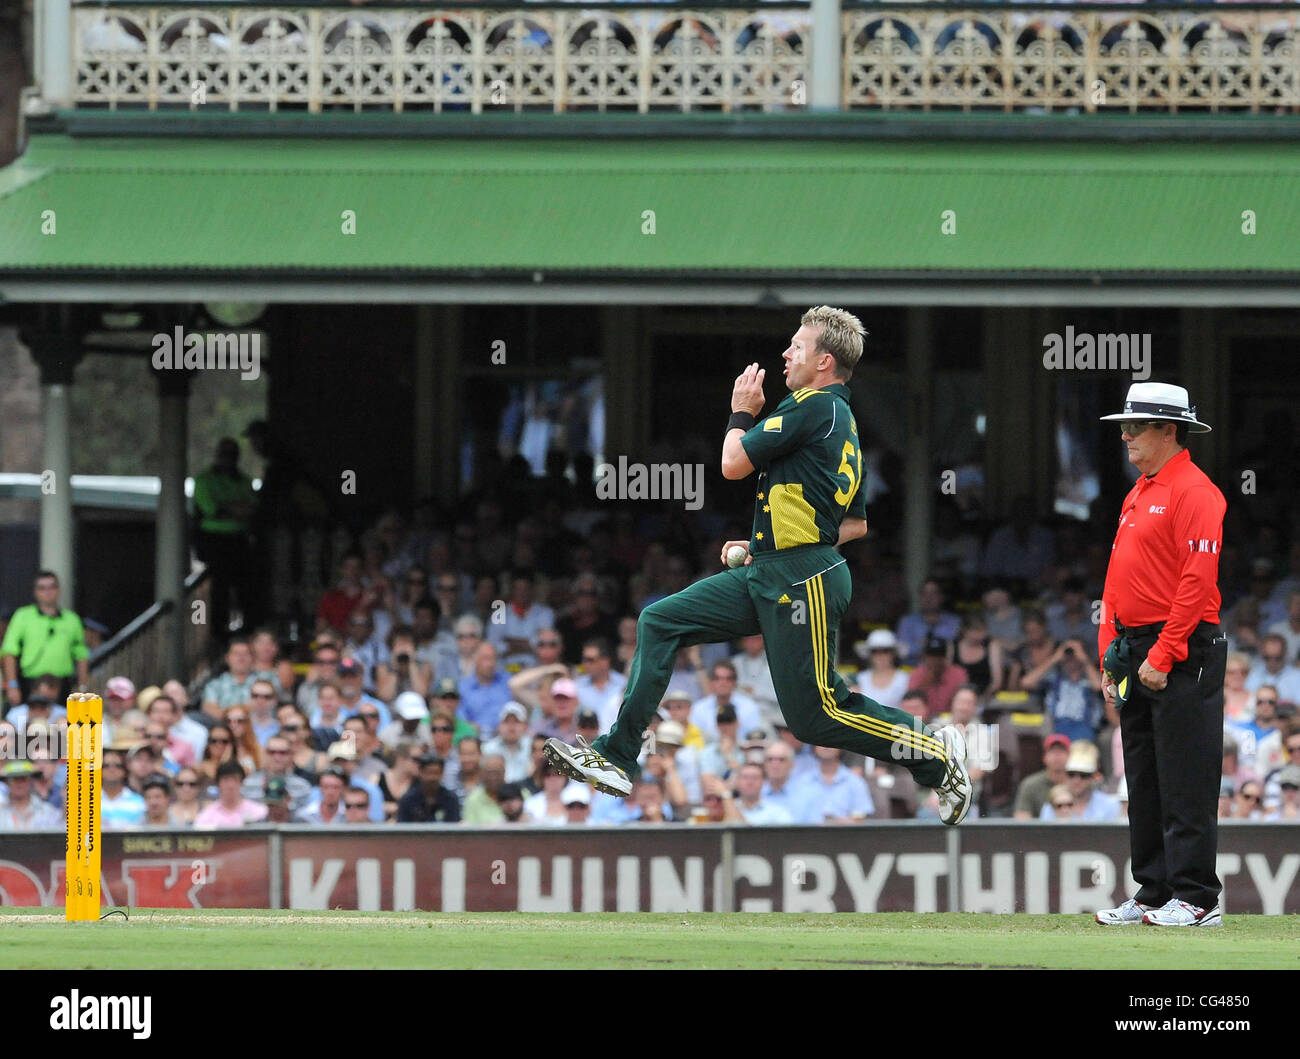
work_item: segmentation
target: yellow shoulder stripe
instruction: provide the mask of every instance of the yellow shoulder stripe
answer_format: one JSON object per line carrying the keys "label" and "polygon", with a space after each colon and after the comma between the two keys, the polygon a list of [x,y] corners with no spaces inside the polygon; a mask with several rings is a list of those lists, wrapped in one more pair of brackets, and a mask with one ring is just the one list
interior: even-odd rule
{"label": "yellow shoulder stripe", "polygon": [[806,399],[806,398],[816,394],[825,394],[827,391],[815,389],[805,389],[795,392],[794,396],[797,402],[801,402]]}

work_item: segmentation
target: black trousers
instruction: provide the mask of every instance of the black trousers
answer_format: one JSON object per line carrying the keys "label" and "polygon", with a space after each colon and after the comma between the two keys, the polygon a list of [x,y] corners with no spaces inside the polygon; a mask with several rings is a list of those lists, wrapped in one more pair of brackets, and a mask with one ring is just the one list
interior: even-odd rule
{"label": "black trousers", "polygon": [[198,532],[195,552],[208,568],[210,577],[211,625],[214,642],[224,646],[230,637],[229,623],[232,606],[232,592],[236,596],[244,617],[244,631],[249,634],[261,620],[261,588],[256,556],[244,535]]}
{"label": "black trousers", "polygon": [[1120,710],[1125,772],[1128,786],[1132,873],[1140,888],[1135,899],[1144,904],[1161,906],[1173,897],[1207,909],[1216,905],[1222,886],[1216,872],[1218,795],[1222,768],[1224,680],[1228,644],[1219,627],[1202,622],[1188,641],[1188,659],[1171,667],[1166,688],[1152,692],[1142,684],[1136,673],[1159,634],[1131,635],[1132,663],[1129,700]]}

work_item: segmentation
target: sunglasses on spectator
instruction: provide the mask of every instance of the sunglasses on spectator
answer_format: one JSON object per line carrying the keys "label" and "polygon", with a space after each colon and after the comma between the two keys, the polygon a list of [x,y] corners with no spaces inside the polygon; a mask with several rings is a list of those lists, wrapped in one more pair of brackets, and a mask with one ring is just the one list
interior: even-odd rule
{"label": "sunglasses on spectator", "polygon": [[275,755],[287,755],[291,752],[287,749],[269,749],[268,753]]}
{"label": "sunglasses on spectator", "polygon": [[1092,773],[1077,771],[1071,771],[1066,773],[1070,777],[1087,778],[1092,778]]}
{"label": "sunglasses on spectator", "polygon": [[353,802],[351,803],[346,803],[344,807],[348,810],[358,810],[365,811],[369,809],[368,803]]}
{"label": "sunglasses on spectator", "polygon": [[1268,697],[1257,697],[1256,701],[1257,705],[1270,705],[1277,706],[1279,699]]}
{"label": "sunglasses on spectator", "polygon": [[[159,740],[164,741],[167,739],[166,733],[150,733],[146,735],[146,739],[153,741]],[[208,740],[211,742],[215,742],[217,740]]]}
{"label": "sunglasses on spectator", "polygon": [[440,725],[431,726],[431,731],[436,732],[454,732],[454,726]]}
{"label": "sunglasses on spectator", "polygon": [[561,643],[557,640],[540,640],[536,643],[538,647],[559,647]]}
{"label": "sunglasses on spectator", "polygon": [[1300,754],[1300,743],[1286,743],[1286,749],[1289,754]]}
{"label": "sunglasses on spectator", "polygon": [[1072,808],[1075,803],[1072,801],[1053,802],[1053,808],[1058,809]]}
{"label": "sunglasses on spectator", "polygon": [[381,715],[377,712],[362,711],[358,714],[362,719],[371,720],[378,720]]}
{"label": "sunglasses on spectator", "polygon": [[1260,801],[1260,795],[1245,792],[1241,792],[1240,797],[1246,800],[1253,801]]}
{"label": "sunglasses on spectator", "polygon": [[249,694],[251,698],[260,699],[271,699],[275,698],[275,693],[259,693],[253,692]]}
{"label": "sunglasses on spectator", "polygon": [[282,726],[284,731],[294,732],[303,730],[303,725],[299,724],[291,724]]}
{"label": "sunglasses on spectator", "polygon": [[199,786],[198,782],[193,780],[176,780],[173,784],[177,787],[195,787]]}
{"label": "sunglasses on spectator", "polygon": [[222,737],[210,737],[208,742],[215,745],[230,744],[233,740]]}

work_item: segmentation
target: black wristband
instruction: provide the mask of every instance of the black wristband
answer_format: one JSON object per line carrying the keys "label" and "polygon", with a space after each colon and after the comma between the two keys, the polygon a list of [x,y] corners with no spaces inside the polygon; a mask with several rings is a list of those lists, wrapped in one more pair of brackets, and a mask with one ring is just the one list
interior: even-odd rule
{"label": "black wristband", "polygon": [[727,431],[737,428],[747,431],[753,427],[756,421],[755,416],[747,412],[732,412],[728,422]]}

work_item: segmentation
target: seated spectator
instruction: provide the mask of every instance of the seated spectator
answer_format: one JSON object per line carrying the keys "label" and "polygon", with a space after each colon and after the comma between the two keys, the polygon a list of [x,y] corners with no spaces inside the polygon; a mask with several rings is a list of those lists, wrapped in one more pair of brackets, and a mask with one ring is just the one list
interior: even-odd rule
{"label": "seated spectator", "polygon": [[[434,673],[432,665],[417,658],[414,631],[409,625],[396,625],[389,631],[386,641],[385,660],[377,664],[375,672],[375,689],[378,700],[391,701],[399,694],[406,691],[413,691],[427,697],[434,684]],[[359,665],[355,659],[348,660]]]}
{"label": "seated spectator", "polygon": [[497,649],[489,642],[479,643],[474,656],[474,668],[471,674],[462,678],[459,683],[461,699],[459,715],[474,726],[478,732],[488,735],[492,733],[501,709],[511,698],[508,676],[498,667]]}
{"label": "seated spectator", "polygon": [[599,719],[594,711],[586,710],[580,710],[577,715],[576,722],[578,735],[590,745],[601,733]]}
{"label": "seated spectator", "polygon": [[[63,738],[62,731],[53,727],[37,724],[28,726],[26,734],[28,760],[36,767],[37,772],[32,781],[33,797],[50,805],[62,813],[66,803],[66,766],[55,755],[63,751],[61,745]],[[0,760],[13,760],[14,756],[0,753]]]}
{"label": "seated spectator", "polygon": [[957,687],[968,682],[968,675],[965,669],[949,661],[949,644],[942,639],[932,638],[925,643],[921,664],[912,671],[909,680],[909,691],[920,691],[925,695],[926,703],[925,721],[930,721],[948,710]]}
{"label": "seated spectator", "polygon": [[318,634],[328,629],[343,633],[350,615],[360,606],[368,606],[375,602],[374,597],[368,594],[362,579],[363,563],[361,555],[350,552],[340,561],[337,580],[334,587],[323,594],[318,604],[316,614],[316,630]]}
{"label": "seated spectator", "polygon": [[306,740],[314,750],[322,751],[340,738],[342,731],[342,724],[348,715],[344,713],[340,686],[337,682],[327,680],[320,683],[317,696],[317,706],[308,720],[309,732]]}
{"label": "seated spectator", "polygon": [[481,759],[481,741],[475,736],[462,736],[456,743],[456,757],[458,764],[457,774],[454,784],[446,784],[456,795],[463,806],[466,797],[482,782],[479,773]]}
{"label": "seated spectator", "polygon": [[982,597],[984,609],[983,615],[988,633],[993,641],[997,642],[1006,656],[1010,657],[1019,647],[1023,639],[1022,615],[1020,610],[1013,604],[1010,593],[1004,587],[994,587],[987,590]]}
{"label": "seated spectator", "polygon": [[1224,775],[1221,779],[1220,785],[1217,818],[1221,820],[1230,817],[1235,797],[1235,787],[1234,780],[1229,776]]}
{"label": "seated spectator", "polygon": [[566,646],[566,652],[562,660],[570,665],[580,664],[584,645],[594,638],[601,638],[611,643],[615,637],[615,630],[611,621],[600,610],[598,580],[594,574],[586,573],[575,578],[570,588],[570,609],[564,617],[554,622],[554,627],[560,634]]}
{"label": "seated spectator", "polygon": [[763,789],[766,778],[764,764],[749,761],[739,767],[735,775],[735,787],[737,796],[735,807],[749,825],[789,825],[795,822],[789,810],[784,807],[770,803],[763,798]]}
{"label": "seated spectator", "polygon": [[1276,715],[1279,705],[1277,688],[1265,683],[1256,690],[1254,716],[1250,721],[1225,723],[1225,731],[1236,744],[1239,777],[1259,780],[1281,765],[1285,757],[1282,739],[1281,723]]}
{"label": "seated spectator", "polygon": [[1061,602],[1045,607],[1050,635],[1058,641],[1075,639],[1085,643],[1095,642],[1097,638],[1097,625],[1093,618],[1092,601],[1088,599],[1084,582],[1081,578],[1072,577],[1063,582]]}
{"label": "seated spectator", "polygon": [[[248,702],[252,685],[255,680],[262,679],[253,669],[253,653],[247,638],[236,636],[231,639],[225,654],[226,671],[206,683],[201,694],[201,708],[204,713],[215,718],[220,718],[226,709],[236,704]],[[202,748],[196,747],[197,754]]]}
{"label": "seated spectator", "polygon": [[843,752],[834,748],[814,747],[812,751],[818,762],[817,772],[799,781],[798,796],[801,801],[800,822],[813,824],[832,823],[856,823],[874,814],[874,806],[865,780],[843,765]]}
{"label": "seated spectator", "polygon": [[[38,771],[32,762],[24,760],[7,760],[0,769],[0,775],[5,781],[8,791],[7,803],[0,805],[0,832],[44,830],[59,830],[64,828],[63,814],[51,805],[34,796],[33,783]],[[109,823],[105,819],[104,827],[109,829]]]}
{"label": "seated spectator", "polygon": [[1074,810],[1075,803],[1073,793],[1069,785],[1063,783],[1052,786],[1049,792],[1048,804],[1044,806],[1042,819],[1052,820],[1058,822],[1071,822],[1075,821]]}
{"label": "seated spectator", "polygon": [[454,621],[452,635],[454,643],[450,648],[445,643],[439,647],[435,664],[435,676],[440,680],[452,679],[458,683],[463,678],[472,674],[475,668],[475,656],[479,647],[483,642],[484,623],[473,614],[463,614]]}
{"label": "seated spectator", "polygon": [[1280,797],[1276,804],[1268,808],[1265,815],[1265,819],[1295,823],[1300,823],[1300,765],[1288,764],[1279,770],[1276,779]]}
{"label": "seated spectator", "polygon": [[160,773],[154,773],[144,781],[142,795],[145,805],[145,813],[141,826],[156,828],[171,828],[173,825],[171,817],[171,787],[167,776]]}
{"label": "seated spectator", "polygon": [[564,826],[589,826],[592,822],[590,818],[591,814],[591,789],[584,783],[570,782],[561,794],[565,810]]}
{"label": "seated spectator", "polygon": [[1264,815],[1262,806],[1263,794],[1262,784],[1257,780],[1251,779],[1241,784],[1238,790],[1229,819],[1238,820],[1262,820]]}
{"label": "seated spectator", "polygon": [[433,753],[418,758],[419,772],[418,782],[411,785],[398,804],[397,823],[457,823],[460,819],[460,805],[455,793],[443,786],[444,760]]}
{"label": "seated spectator", "polygon": [[321,773],[316,797],[297,815],[298,822],[321,826],[342,826],[345,821],[345,811],[342,803],[344,790],[348,785],[348,779],[344,770],[336,766],[331,766]]}
{"label": "seated spectator", "polygon": [[527,822],[524,812],[524,796],[520,785],[512,783],[506,783],[500,788],[498,800],[503,816],[501,823],[507,825],[523,823]]}
{"label": "seated spectator", "polygon": [[197,770],[205,782],[204,797],[217,798],[217,773],[221,764],[233,760],[238,760],[233,733],[226,724],[216,724],[210,732],[203,760],[196,765]]}
{"label": "seated spectator", "polygon": [[1266,630],[1269,636],[1280,636],[1285,642],[1285,657],[1294,663],[1300,653],[1300,589],[1289,593],[1286,604],[1288,618],[1271,624]]}
{"label": "seated spectator", "polygon": [[173,781],[174,800],[169,809],[169,819],[171,826],[181,828],[192,827],[202,806],[201,796],[205,783],[196,768],[186,767],[179,770]]}
{"label": "seated spectator", "polygon": [[974,685],[968,684],[959,687],[954,694],[947,722],[955,726],[962,732],[967,748],[967,772],[973,788],[971,813],[978,817],[983,794],[983,780],[986,774],[995,770],[998,765],[998,738],[995,726],[981,723],[978,693]]}
{"label": "seated spectator", "polygon": [[1022,690],[1040,692],[1054,731],[1069,736],[1072,743],[1082,740],[1094,742],[1103,716],[1100,670],[1092,661],[1094,657],[1078,640],[1072,640],[1061,644],[1046,661],[1021,677]]}
{"label": "seated spectator", "polygon": [[674,660],[674,667],[671,673],[668,687],[668,691],[681,691],[687,693],[693,702],[703,697],[708,689],[708,677],[699,644],[678,651]]}
{"label": "seated spectator", "polygon": [[1246,688],[1246,680],[1251,664],[1249,656],[1241,652],[1232,652],[1227,656],[1224,684],[1224,719],[1229,722],[1245,722],[1254,718],[1254,694]]}
{"label": "seated spectator", "polygon": [[424,597],[412,606],[410,623],[415,646],[414,659],[429,666],[434,675],[437,680],[440,651],[447,651],[454,662],[455,654],[454,636],[449,633],[440,638],[439,632],[440,606],[434,598]]}
{"label": "seated spectator", "polygon": [[[427,747],[433,742],[429,723],[430,711],[422,696],[415,692],[404,692],[395,699],[391,707],[396,718],[379,732],[379,740],[384,747],[392,751],[401,740],[408,740]],[[446,724],[455,732],[450,717],[445,717]],[[451,739],[449,731],[446,750],[450,750]]]}
{"label": "seated spectator", "polygon": [[531,769],[531,745],[527,726],[528,716],[527,710],[518,702],[511,701],[502,707],[495,736],[482,745],[484,756],[499,755],[504,761],[504,783],[520,783],[528,777]]}
{"label": "seated spectator", "polygon": [[[180,764],[187,764],[198,760],[202,757],[209,732],[205,726],[185,716],[182,711],[182,704],[166,693],[160,693],[151,697],[145,708],[147,718],[151,721],[166,726],[168,733],[167,746],[172,758]],[[188,744],[190,750],[188,754],[183,744]],[[219,713],[214,719],[221,720]]]}
{"label": "seated spectator", "polygon": [[267,740],[279,730],[279,721],[275,714],[279,701],[273,686],[268,681],[256,680],[252,684],[247,705],[249,721],[259,748],[264,748]]}
{"label": "seated spectator", "polygon": [[359,827],[375,822],[371,815],[370,804],[370,797],[365,790],[357,787],[350,786],[344,789],[343,801],[344,809],[343,825],[349,827]]}
{"label": "seated spectator", "polygon": [[1280,733],[1282,746],[1283,762],[1276,768],[1264,774],[1266,803],[1277,804],[1280,798],[1280,792],[1277,786],[1277,778],[1282,768],[1288,765],[1300,765],[1300,721],[1292,717],[1281,726]]}
{"label": "seated spectator", "polygon": [[488,628],[488,638],[502,655],[504,665],[530,666],[536,664],[532,652],[532,639],[543,629],[554,628],[556,616],[551,609],[535,600],[535,576],[531,570],[517,568],[512,572],[503,622],[491,624]]}
{"label": "seated spectator", "polygon": [[393,763],[380,773],[376,783],[383,799],[385,819],[394,819],[399,802],[419,777],[419,766],[416,755],[424,749],[413,740],[403,739],[398,741],[393,751]]}
{"label": "seated spectator", "polygon": [[929,701],[925,692],[918,690],[910,690],[905,692],[900,701],[899,708],[918,718],[924,718],[929,708]]}
{"label": "seated spectator", "polygon": [[[106,683],[103,699],[103,714],[104,736],[107,744],[119,739],[130,739],[133,734],[123,728],[122,722],[127,712],[135,707],[135,686],[131,680],[123,676],[111,677]],[[16,708],[9,711],[8,718],[16,725],[26,723],[26,716],[19,714]],[[51,697],[39,680],[35,693]],[[58,696],[58,691],[54,691],[54,696]]]}
{"label": "seated spectator", "polygon": [[268,807],[245,796],[243,792],[246,776],[244,771],[237,761],[225,761],[217,770],[218,799],[199,812],[195,820],[194,827],[199,830],[241,827],[247,824],[266,820]]}
{"label": "seated spectator", "polygon": [[688,818],[688,824],[719,824],[723,823],[742,824],[747,822],[736,806],[733,793],[722,780],[715,776],[704,777],[702,784],[702,793],[699,810]]}
{"label": "seated spectator", "polygon": [[240,705],[227,709],[225,717],[225,724],[235,740],[235,756],[249,773],[256,771],[261,767],[261,748],[251,722],[250,707]]}
{"label": "seated spectator", "polygon": [[5,716],[17,729],[23,729],[36,722],[46,723],[66,718],[66,709],[57,705],[57,700],[49,695],[35,691],[27,696],[25,703],[11,708]]}
{"label": "seated spectator", "polygon": [[733,707],[741,730],[749,731],[763,726],[763,714],[755,701],[737,690],[737,670],[731,662],[724,660],[716,663],[709,669],[709,681],[711,693],[695,702],[692,707],[690,721],[699,729],[707,743],[718,740],[717,719],[719,708],[728,705]]}
{"label": "seated spectator", "polygon": [[741,745],[739,725],[734,707],[730,705],[719,706],[716,722],[718,738],[698,753],[699,768],[702,776],[715,776],[724,780],[732,780],[736,772],[745,761],[745,752]]}
{"label": "seated spectator", "polygon": [[991,639],[983,619],[977,615],[971,615],[962,622],[954,649],[953,661],[967,671],[969,683],[974,686],[978,699],[983,702],[1003,689],[1005,669],[1000,645]]}
{"label": "seated spectator", "polygon": [[1056,642],[1050,637],[1045,616],[1039,611],[1031,609],[1025,612],[1023,620],[1023,638],[1020,646],[1011,658],[1007,686],[1013,688],[1019,688],[1023,676],[1039,667],[1053,656],[1057,648]]}
{"label": "seated spectator", "polygon": [[1257,691],[1262,685],[1267,684],[1275,688],[1280,699],[1291,702],[1300,702],[1300,670],[1290,663],[1286,651],[1286,639],[1280,636],[1270,635],[1263,640],[1258,660],[1247,678],[1246,687],[1252,691]]}
{"label": "seated spectator", "polygon": [[148,742],[142,740],[131,748],[127,753],[127,785],[135,793],[142,796],[144,782],[161,768],[162,758]]}
{"label": "seated spectator", "polygon": [[552,690],[556,681],[569,678],[569,667],[562,663],[547,663],[525,669],[509,678],[508,685],[513,699],[533,712],[541,719],[553,714]]}
{"label": "seated spectator", "polygon": [[[1099,788],[1101,777],[1098,767],[1098,752],[1096,746],[1088,741],[1072,742],[1066,766],[1066,784],[1073,798],[1071,813],[1073,819],[1092,822],[1117,820],[1121,818],[1120,806],[1116,799]],[[1044,806],[1040,818],[1044,820],[1053,820],[1055,811],[1050,804]]]}
{"label": "seated spectator", "polygon": [[798,823],[804,820],[804,809],[798,783],[793,779],[795,751],[783,742],[775,742],[766,748],[764,760],[766,777],[761,796],[764,803],[782,810]]}
{"label": "seated spectator", "polygon": [[1262,633],[1260,629],[1260,615],[1258,601],[1248,598],[1239,601],[1223,617],[1223,623],[1228,635],[1228,647],[1231,652],[1239,652],[1254,660],[1258,655],[1262,645]]}
{"label": "seated spectator", "polygon": [[487,826],[505,821],[505,814],[500,804],[500,793],[505,784],[505,760],[500,754],[483,753],[480,765],[481,781],[462,800],[462,823],[471,826]]}
{"label": "seated spectator", "polygon": [[295,702],[307,718],[316,710],[318,689],[321,683],[325,681],[336,682],[342,653],[334,643],[322,643],[317,646],[306,678],[296,691]]}
{"label": "seated spectator", "polygon": [[956,614],[944,610],[944,594],[937,580],[929,580],[923,585],[919,594],[919,606],[917,611],[906,615],[900,620],[897,630],[897,639],[903,655],[903,661],[908,664],[920,664],[928,642],[935,640],[952,641],[958,633],[960,622]]}
{"label": "seated spectator", "polygon": [[761,633],[741,638],[742,651],[730,656],[737,675],[737,692],[748,697],[757,703],[765,724],[772,725],[781,714],[765,650],[764,640]]}
{"label": "seated spectator", "polygon": [[855,654],[869,666],[858,674],[855,689],[868,698],[887,706],[898,708],[908,687],[909,674],[900,668],[897,637],[889,629],[877,629],[870,633],[865,641],[855,646]]}
{"label": "seated spectator", "polygon": [[[578,704],[576,683],[568,678],[561,678],[554,681],[549,689],[550,711],[540,724],[535,726],[538,733],[550,738],[557,738],[567,743],[572,743],[577,733],[576,717]],[[545,699],[543,699],[543,712],[546,712]]]}
{"label": "seated spectator", "polygon": [[378,776],[387,766],[386,753],[376,734],[379,721],[378,712],[370,712],[370,707],[363,707],[359,714],[344,721],[343,741],[350,741],[356,752],[356,770],[353,776],[365,783],[374,784]]}
{"label": "seated spectator", "polygon": [[1027,776],[1020,781],[1017,789],[1013,815],[1015,819],[1039,819],[1047,802],[1052,788],[1066,783],[1066,764],[1068,760],[1071,740],[1059,732],[1044,737],[1042,755],[1043,769]]}
{"label": "seated spectator", "polygon": [[[372,822],[383,822],[385,818],[384,796],[378,786],[361,775],[358,766],[358,754],[355,741],[344,739],[331,745],[326,753],[330,764],[327,772],[341,772],[345,783],[344,797],[348,789],[361,790],[368,798],[367,815]],[[319,789],[314,801],[319,799]]]}
{"label": "seated spectator", "polygon": [[[699,804],[702,794],[700,759],[698,750],[684,746],[684,732],[681,725],[671,721],[666,721],[659,724],[654,733],[655,753],[663,758],[667,791],[673,804],[682,806]],[[680,783],[684,798],[681,802],[674,801],[673,778]]]}
{"label": "seated spectator", "polygon": [[544,768],[548,760],[545,755],[545,747],[548,737],[540,734],[533,734],[531,747],[532,767],[528,780],[521,784],[521,788],[526,797],[543,790]]}
{"label": "seated spectator", "polygon": [[652,824],[662,824],[674,820],[672,808],[666,801],[663,782],[652,777],[642,777],[636,781],[632,794],[633,810],[632,819],[639,823]]}
{"label": "seated spectator", "polygon": [[563,793],[568,783],[567,777],[558,772],[547,760],[540,769],[541,789],[524,800],[524,814],[532,823],[550,826],[563,826],[568,819],[563,799]]}
{"label": "seated spectator", "polygon": [[667,715],[667,719],[675,722],[682,726],[684,733],[684,745],[703,751],[707,744],[704,734],[690,719],[693,703],[687,692],[680,689],[669,689],[660,705],[660,712]]}
{"label": "seated spectator", "polygon": [[252,673],[255,678],[271,682],[278,696],[282,697],[293,687],[294,677],[292,661],[280,651],[280,646],[273,632],[265,627],[255,631],[250,641],[250,648],[252,655]]}
{"label": "seated spectator", "polygon": [[601,731],[609,731],[617,718],[626,685],[626,678],[613,668],[612,648],[607,640],[598,637],[587,640],[582,649],[581,662],[584,672],[575,682],[579,708],[591,711],[598,715]]}
{"label": "seated spectator", "polygon": [[291,744],[285,736],[277,735],[268,740],[263,770],[248,775],[244,783],[243,793],[246,800],[263,801],[267,783],[272,779],[280,779],[284,784],[291,800],[290,810],[295,813],[306,806],[312,794],[312,784],[294,771]]}
{"label": "seated spectator", "polygon": [[282,723],[278,735],[288,740],[290,745],[293,771],[309,783],[314,785],[318,776],[328,765],[324,752],[313,746],[309,739],[310,733],[307,717],[293,704],[282,704],[276,712]]}
{"label": "seated spectator", "polygon": [[430,721],[429,734],[432,741],[431,753],[443,759],[444,765],[443,785],[454,791],[459,785],[460,758],[455,749],[456,740],[475,733],[473,727],[443,714],[435,714]]}

